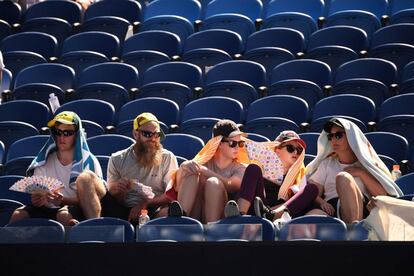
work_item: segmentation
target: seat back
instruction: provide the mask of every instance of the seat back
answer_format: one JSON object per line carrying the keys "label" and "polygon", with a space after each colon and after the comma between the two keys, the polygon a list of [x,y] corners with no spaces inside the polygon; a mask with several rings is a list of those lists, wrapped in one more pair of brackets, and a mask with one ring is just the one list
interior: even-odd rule
{"label": "seat back", "polygon": [[[21,100],[17,101],[12,101],[6,102],[0,105],[0,121],[19,121],[28,123],[39,129],[46,126],[49,119],[51,115],[48,107],[43,103],[31,100]],[[34,113],[37,116],[33,116]]]}
{"label": "seat back", "polygon": [[31,136],[37,135],[40,133],[39,132],[35,127],[30,124],[24,122],[18,121],[2,121],[4,122],[0,122],[0,139],[4,144],[7,152],[9,146],[14,142],[20,139]]}
{"label": "seat back", "polygon": [[9,221],[11,216],[15,209],[16,209],[23,206],[23,204],[22,203],[18,201],[0,198],[0,226],[5,226]]}
{"label": "seat back", "polygon": [[370,132],[365,134],[367,138],[377,153],[388,156],[392,158],[398,162],[409,159],[409,145],[407,139],[400,135],[394,133],[386,132]]}
{"label": "seat back", "polygon": [[33,5],[28,8],[24,15],[24,20],[26,21],[30,19],[42,17],[54,17],[63,19],[67,21],[71,24],[77,23],[81,22],[81,6],[77,2],[65,1],[45,1],[43,2],[39,2]]}
{"label": "seat back", "polygon": [[409,173],[397,179],[395,182],[405,195],[406,194],[414,194],[414,173]]}
{"label": "seat back", "polygon": [[101,155],[110,156],[114,153],[121,150],[125,149],[131,146],[135,142],[132,138],[121,135],[115,134],[106,134],[88,138],[87,140],[90,151],[95,155]]}
{"label": "seat back", "polygon": [[9,190],[9,189],[13,184],[22,179],[23,179],[23,176],[13,175],[8,175],[4,176],[0,176],[0,198],[3,199],[13,200],[26,205],[31,203],[31,198],[30,194]]}
{"label": "seat back", "polygon": [[0,242],[13,243],[63,243],[65,240],[65,231],[64,226],[60,223],[56,221],[47,219],[37,218],[31,218],[22,220],[7,224],[2,230],[0,237]]}
{"label": "seat back", "polygon": [[145,9],[144,14],[144,20],[157,16],[167,16],[171,15],[180,16],[188,20],[193,23],[200,18],[201,14],[201,5],[198,1],[192,0],[181,0],[179,6],[178,4],[168,0],[159,0],[157,1],[153,1],[148,4]]}
{"label": "seat back", "polygon": [[204,144],[203,140],[198,137],[189,134],[179,133],[175,133],[166,135],[166,139],[162,143],[164,148],[171,151],[176,155],[184,158],[190,160],[195,157],[198,152],[203,148]]}
{"label": "seat back", "polygon": [[38,32],[24,32],[10,35],[2,40],[0,46],[1,52],[5,53],[13,51],[27,51],[37,53],[41,55],[46,59],[57,56],[58,45],[57,39],[49,34]]}
{"label": "seat back", "polygon": [[122,18],[127,20],[131,24],[142,21],[142,7],[139,1],[124,1],[120,2],[116,1],[99,1],[95,2],[86,9],[84,15],[84,21],[90,20],[90,19],[103,16],[114,16]]}

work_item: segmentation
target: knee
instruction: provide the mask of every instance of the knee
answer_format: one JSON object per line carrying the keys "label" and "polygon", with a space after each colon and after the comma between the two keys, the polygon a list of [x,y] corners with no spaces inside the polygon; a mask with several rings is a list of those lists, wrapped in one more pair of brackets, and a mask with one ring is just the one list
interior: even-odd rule
{"label": "knee", "polygon": [[28,212],[27,212],[21,208],[17,208],[12,214],[9,222],[14,222],[20,220],[26,219],[30,217],[29,216]]}
{"label": "knee", "polygon": [[253,177],[261,177],[262,175],[262,171],[260,167],[256,164],[249,164],[245,171],[245,175],[247,175]]}
{"label": "knee", "polygon": [[205,187],[204,186],[205,191],[209,191],[221,189],[222,186],[223,188],[223,185],[220,180],[216,177],[211,177],[206,180]]}
{"label": "knee", "polygon": [[79,192],[80,191],[84,190],[86,188],[90,188],[95,183],[99,180],[97,176],[94,172],[90,171],[84,171],[77,177],[76,182],[76,186]]}
{"label": "knee", "polygon": [[354,185],[353,183],[355,182],[353,177],[350,173],[346,172],[341,172],[336,175],[336,187],[337,191],[346,190],[353,187]]}
{"label": "knee", "polygon": [[311,196],[311,197],[315,198],[317,197],[319,193],[319,189],[318,188],[315,184],[311,183],[309,183],[305,186],[304,191],[305,192]]}

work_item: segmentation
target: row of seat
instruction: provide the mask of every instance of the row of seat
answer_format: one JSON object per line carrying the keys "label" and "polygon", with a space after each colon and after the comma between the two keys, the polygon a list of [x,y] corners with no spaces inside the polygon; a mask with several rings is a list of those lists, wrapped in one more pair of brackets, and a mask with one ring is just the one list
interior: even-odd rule
{"label": "row of seat", "polygon": [[[277,229],[273,223],[263,218],[245,215],[225,218],[213,223],[203,225],[197,220],[187,217],[165,217],[153,219],[136,229],[128,222],[121,219],[107,217],[85,220],[67,230],[57,221],[42,219],[27,219],[8,224],[0,228],[0,243],[60,243],[67,242],[71,243],[80,242],[116,242],[120,243],[137,241],[137,242],[160,241],[174,242],[183,241],[264,241],[308,239],[318,241],[335,240],[339,241],[354,240],[368,240],[368,231],[363,228],[362,224],[353,226],[348,229],[344,222],[336,218],[325,216],[307,216],[296,218],[283,225],[281,229]],[[0,206],[9,204],[11,209],[16,202],[0,199]],[[4,210],[1,215],[3,219],[8,216]]]}

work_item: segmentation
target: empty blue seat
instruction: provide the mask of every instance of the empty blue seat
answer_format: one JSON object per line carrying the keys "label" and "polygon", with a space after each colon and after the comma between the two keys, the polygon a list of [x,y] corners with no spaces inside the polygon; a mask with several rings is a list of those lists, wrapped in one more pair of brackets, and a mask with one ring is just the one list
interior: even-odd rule
{"label": "empty blue seat", "polygon": [[135,25],[142,21],[142,8],[141,4],[137,1],[98,1],[90,5],[86,10],[84,14],[84,21],[86,22],[94,18],[105,16],[113,16],[122,18],[128,21],[130,24]]}
{"label": "empty blue seat", "polygon": [[2,79],[0,82],[0,94],[4,91],[12,88],[12,74],[8,69],[4,68],[3,69],[1,73],[2,75]]}
{"label": "empty blue seat", "polygon": [[78,3],[70,1],[42,1],[44,2],[39,2],[29,7],[24,14],[24,20],[26,21],[30,19],[42,17],[54,17],[63,19],[73,25],[81,22],[81,7]]}
{"label": "empty blue seat", "polygon": [[[83,23],[81,27],[81,32],[98,31],[105,32],[116,36],[119,40],[121,45],[125,39],[129,29],[130,24],[128,20],[117,16],[99,16],[91,18]],[[123,1],[119,3],[129,2],[133,2],[131,1]],[[112,0],[108,2],[113,2]]]}
{"label": "empty blue seat", "polygon": [[79,223],[72,227],[68,234],[68,242],[72,243],[79,242],[130,242],[134,241],[135,237],[135,231],[133,226],[127,221],[118,218],[108,217],[101,217],[99,218],[94,218],[83,221]]}
{"label": "empty blue seat", "polygon": [[9,189],[13,184],[22,179],[23,179],[23,176],[19,175],[7,175],[3,176],[0,176],[0,197],[1,199],[5,199],[14,200],[26,205],[31,203],[31,198],[30,194],[26,193],[9,190]]}
{"label": "empty blue seat", "polygon": [[373,100],[376,106],[380,106],[384,100],[392,96],[393,91],[391,91],[392,85],[396,85],[398,81],[397,67],[391,62],[383,59],[373,58],[364,58],[362,59],[354,60],[346,63],[339,67],[335,75],[335,83],[331,90],[332,95],[343,94],[356,94],[365,96]]}
{"label": "empty blue seat", "polygon": [[391,0],[393,1],[389,1],[390,24],[407,23],[411,23],[413,22],[414,12],[414,4],[412,1],[408,0]]}
{"label": "empty blue seat", "polygon": [[49,59],[57,56],[58,52],[57,53],[58,48],[57,39],[49,34],[38,32],[23,32],[8,36],[1,41],[0,48],[3,53],[19,51],[27,51],[36,53],[42,55],[45,59]]}
{"label": "empty blue seat", "polygon": [[95,65],[100,63],[109,62],[109,60],[104,54],[93,51],[75,51],[69,52],[63,54],[59,59],[60,63],[68,66],[74,69],[77,80],[83,70],[90,66]]}
{"label": "empty blue seat", "polygon": [[317,23],[318,18],[323,15],[324,7],[324,1],[318,0],[306,1],[306,2],[298,0],[274,0],[268,2],[265,12],[264,20],[262,28],[281,27],[291,28],[300,31],[306,39],[318,28]]}
{"label": "empty blue seat", "polygon": [[198,152],[203,148],[204,144],[203,140],[195,136],[189,134],[181,133],[174,133],[172,134],[167,134],[166,139],[162,141],[163,147],[171,151],[176,155],[184,158],[190,160],[195,157]]}
{"label": "empty blue seat", "polygon": [[5,148],[4,143],[0,141],[0,164],[3,164],[4,163],[5,153]]}
{"label": "empty blue seat", "polygon": [[28,100],[20,100],[14,101],[6,102],[0,105],[0,121],[19,121],[28,123],[39,129],[46,126],[49,119],[51,115],[48,107],[44,104],[36,101]]}
{"label": "empty blue seat", "polygon": [[38,64],[47,63],[47,60],[41,55],[33,52],[25,51],[10,51],[12,52],[3,53],[3,58],[8,70],[10,70],[14,78],[13,79],[11,83],[13,88],[13,86],[14,80],[18,73],[22,70],[30,66]]}
{"label": "empty blue seat", "polygon": [[4,243],[22,243],[27,244],[34,243],[38,244],[49,243],[65,243],[65,230],[64,226],[60,223],[54,220],[39,218],[30,218],[13,222],[6,225],[2,230],[2,235],[0,236],[2,239],[0,242]]}
{"label": "empty blue seat", "polygon": [[90,31],[86,32],[80,33],[70,36],[63,42],[62,51],[62,55],[69,52],[80,51],[91,51],[101,53],[105,55],[109,59],[119,56],[120,52],[120,42],[118,38],[114,35],[108,33],[97,31]]}
{"label": "empty blue seat", "polygon": [[[18,175],[25,176],[27,170],[29,166],[33,160],[38,154],[48,139],[50,135],[36,135],[20,139],[11,144],[7,153],[6,162],[6,171],[5,171],[7,175]],[[15,199],[24,203],[29,203],[26,201]],[[24,198],[30,198],[27,194]]]}
{"label": "empty blue seat", "polygon": [[153,1],[148,4],[145,9],[144,14],[144,21],[154,17],[167,16],[173,15],[182,17],[188,20],[193,25],[195,21],[200,19],[201,11],[201,5],[198,1],[192,0],[183,0],[178,4],[168,0],[156,0],[158,1]]}
{"label": "empty blue seat", "polygon": [[398,162],[409,159],[409,145],[407,140],[402,136],[394,133],[386,132],[371,132],[366,134],[367,139],[368,139],[377,153],[388,156],[392,158]]}
{"label": "empty blue seat", "polygon": [[4,38],[6,37],[12,33],[11,27],[9,23],[5,21],[0,19],[0,41]]}
{"label": "empty blue seat", "polygon": [[414,173],[409,173],[397,179],[395,182],[398,186],[403,192],[405,194],[414,194],[414,184],[413,179],[414,181]]}
{"label": "empty blue seat", "polygon": [[272,70],[270,83],[271,85],[268,92],[268,95],[291,95],[299,97],[305,100],[311,109],[312,109],[317,101],[324,97],[323,88],[324,90],[325,85],[330,85],[332,81],[331,71],[330,66],[323,62],[315,60],[302,59],[300,60],[294,60],[283,63],[277,66]]}
{"label": "empty blue seat", "polygon": [[184,121],[180,124],[179,131],[182,133],[190,134],[202,139],[204,143],[207,143],[212,137],[212,132],[213,126],[220,120],[217,118],[203,117],[201,118],[195,118]]}
{"label": "empty blue seat", "polygon": [[316,156],[317,152],[317,142],[320,135],[320,133],[314,132],[308,132],[304,133],[301,133],[299,134],[300,138],[304,140],[306,144],[306,154],[308,154]]}
{"label": "empty blue seat", "polygon": [[33,18],[25,21],[22,26],[22,32],[39,32],[49,34],[56,38],[58,43],[58,47],[61,47],[61,43],[69,36],[72,34],[72,25],[67,21],[63,19],[54,17],[41,17],[37,18]]}
{"label": "empty blue seat", "polygon": [[99,155],[110,156],[114,153],[121,150],[125,149],[131,146],[135,141],[134,139],[122,135],[114,134],[106,134],[88,138],[87,140],[90,151],[95,155]]}
{"label": "empty blue seat", "polygon": [[414,24],[406,23],[401,23],[387,26],[380,29],[376,31],[373,35],[371,43],[371,48],[369,52],[369,56],[372,57],[382,58],[390,61],[394,63],[400,71],[406,64],[407,64],[414,59]]}
{"label": "empty blue seat", "polygon": [[14,142],[20,139],[31,136],[40,134],[39,133],[39,131],[33,126],[27,123],[19,121],[4,121],[0,122],[0,141],[2,141],[3,142],[7,152],[9,146]]}
{"label": "empty blue seat", "polygon": [[328,216],[308,215],[295,218],[284,224],[280,230],[279,240],[291,240],[308,238],[326,241],[331,240],[343,241],[347,240],[347,227],[345,223],[341,220],[337,218]]}
{"label": "empty blue seat", "polygon": [[49,64],[44,63],[44,64],[33,65],[23,70],[16,76],[14,86],[13,97],[16,99],[26,99],[35,100],[48,104],[49,93],[54,93],[58,98],[61,103],[65,100],[65,93],[68,89],[72,89],[74,87],[75,73],[73,69],[63,64]]}
{"label": "empty blue seat", "polygon": [[11,25],[20,22],[21,18],[22,11],[20,6],[17,2],[9,1],[0,1],[0,20],[3,20],[7,22]]}
{"label": "empty blue seat", "polygon": [[399,93],[402,94],[406,93],[410,93],[414,91],[414,62],[409,62],[411,63],[406,64],[400,72],[400,84],[398,90]]}
{"label": "empty blue seat", "polygon": [[202,224],[198,220],[188,217],[181,216],[183,217],[162,217],[153,219],[142,225],[137,234],[137,241],[142,242],[167,240],[172,241],[203,241],[204,237],[204,229]]}

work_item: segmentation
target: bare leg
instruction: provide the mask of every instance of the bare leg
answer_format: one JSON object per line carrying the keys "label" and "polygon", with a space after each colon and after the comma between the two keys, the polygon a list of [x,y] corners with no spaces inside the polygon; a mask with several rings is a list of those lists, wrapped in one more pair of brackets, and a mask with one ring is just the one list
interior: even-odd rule
{"label": "bare leg", "polygon": [[305,214],[308,215],[323,215],[328,216],[328,214],[322,210],[320,209],[313,209],[309,211]]}
{"label": "bare leg", "polygon": [[101,211],[100,199],[106,194],[106,190],[102,182],[93,172],[89,171],[85,171],[79,175],[76,181],[77,191],[80,205],[86,219],[100,217]]}
{"label": "bare leg", "polygon": [[59,210],[56,216],[56,220],[61,223],[65,226],[72,226],[80,222],[73,218],[74,217],[70,214],[67,206],[65,206],[60,209]]}
{"label": "bare leg", "polygon": [[[179,201],[183,209],[187,215],[191,215],[193,210],[194,205],[199,191],[199,177],[194,174],[189,174],[181,170],[179,170],[177,174],[178,192],[177,200]],[[199,218],[194,217],[197,219]]]}
{"label": "bare leg", "polygon": [[9,223],[11,223],[20,220],[26,219],[30,217],[28,212],[22,209],[25,207],[21,207],[17,209],[13,212],[13,213],[10,219]]}
{"label": "bare leg", "polygon": [[245,214],[247,214],[249,209],[251,205],[251,202],[243,198],[239,198],[237,201],[239,207],[240,213]]}
{"label": "bare leg", "polygon": [[341,219],[346,223],[351,223],[356,220],[360,220],[363,219],[363,196],[352,175],[346,172],[340,172],[336,177],[336,187],[337,191],[340,201],[340,211]]}
{"label": "bare leg", "polygon": [[224,214],[224,208],[226,203],[228,199],[226,190],[224,184],[220,180],[215,177],[207,178],[204,189],[204,208],[205,218],[206,222],[210,222],[219,220],[219,219],[223,218]]}

